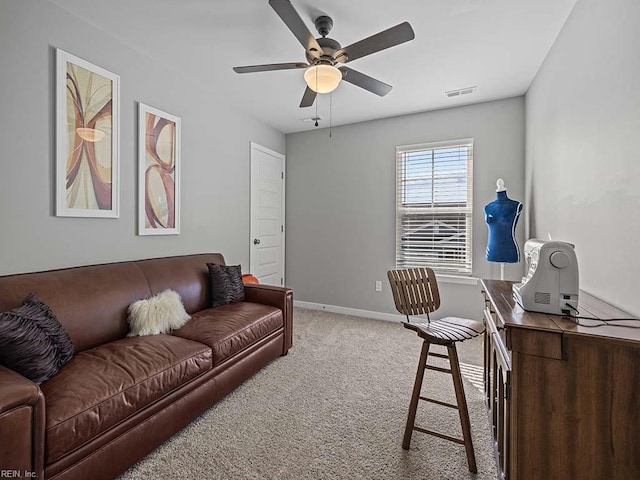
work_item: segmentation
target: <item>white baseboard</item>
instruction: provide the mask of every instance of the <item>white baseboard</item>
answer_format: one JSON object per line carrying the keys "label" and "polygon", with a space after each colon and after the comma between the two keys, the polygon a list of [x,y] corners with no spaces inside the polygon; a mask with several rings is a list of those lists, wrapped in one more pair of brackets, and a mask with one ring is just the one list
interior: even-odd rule
{"label": "white baseboard", "polygon": [[397,322],[406,321],[405,317],[401,315],[370,311],[338,306],[321,304],[317,303],[294,300],[294,306],[297,307],[313,310],[318,310],[341,314],[387,321]]}

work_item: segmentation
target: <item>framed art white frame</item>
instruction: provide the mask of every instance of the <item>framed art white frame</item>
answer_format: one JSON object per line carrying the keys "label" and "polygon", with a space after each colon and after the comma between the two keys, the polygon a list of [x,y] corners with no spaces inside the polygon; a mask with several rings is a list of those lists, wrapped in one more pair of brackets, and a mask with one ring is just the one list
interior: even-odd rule
{"label": "framed art white frame", "polygon": [[119,134],[120,80],[119,76],[57,48],[56,53],[56,215],[68,217],[88,217],[117,218],[119,213]]}
{"label": "framed art white frame", "polygon": [[139,102],[138,120],[138,235],[167,235],[180,233],[180,194],[181,172],[181,118],[144,104]]}

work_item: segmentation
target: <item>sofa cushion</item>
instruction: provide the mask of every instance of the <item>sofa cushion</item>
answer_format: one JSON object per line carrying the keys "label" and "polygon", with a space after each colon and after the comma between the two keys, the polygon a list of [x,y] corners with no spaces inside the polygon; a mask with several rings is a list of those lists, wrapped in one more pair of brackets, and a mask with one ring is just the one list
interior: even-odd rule
{"label": "sofa cushion", "polygon": [[192,315],[192,319],[182,328],[174,331],[173,335],[202,342],[209,346],[213,353],[213,365],[216,366],[279,328],[283,327],[283,318],[281,310],[271,306],[247,302],[238,302],[203,310]]}
{"label": "sofa cushion", "polygon": [[208,269],[207,263],[225,264],[223,256],[219,254],[197,254],[135,261],[136,266],[143,272],[152,294],[156,294],[168,288],[179,293],[187,313],[192,314],[211,306]]}
{"label": "sofa cushion", "polygon": [[134,262],[125,262],[32,273],[0,276],[0,311],[12,309],[19,305],[30,292],[35,293],[53,312],[68,334],[77,353],[124,337],[128,333],[127,314],[127,306],[133,302],[157,292],[151,292],[144,274]]}
{"label": "sofa cushion", "polygon": [[42,386],[46,400],[45,463],[51,463],[154,402],[211,369],[212,365],[210,348],[203,344],[168,335],[125,338],[79,353],[50,380]]}

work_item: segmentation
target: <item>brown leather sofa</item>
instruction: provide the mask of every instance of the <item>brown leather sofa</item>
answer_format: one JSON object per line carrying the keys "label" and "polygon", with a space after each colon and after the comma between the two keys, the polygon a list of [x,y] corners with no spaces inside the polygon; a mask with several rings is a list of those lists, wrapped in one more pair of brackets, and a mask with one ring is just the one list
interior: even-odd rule
{"label": "brown leather sofa", "polygon": [[[0,311],[7,311],[19,305],[30,292],[36,293],[53,311],[73,341],[76,355],[50,380],[38,386],[10,369],[0,366],[0,471],[20,472],[23,478],[31,471],[40,479],[108,479],[120,474],[278,356],[285,355],[292,344],[292,292],[288,289],[263,285],[245,285],[245,301],[209,308],[210,300],[207,262],[225,264],[221,254],[199,254],[99,265],[0,277]],[[169,335],[128,337],[127,308],[132,302],[160,292],[171,288],[181,295],[185,308],[192,318],[185,326]]]}

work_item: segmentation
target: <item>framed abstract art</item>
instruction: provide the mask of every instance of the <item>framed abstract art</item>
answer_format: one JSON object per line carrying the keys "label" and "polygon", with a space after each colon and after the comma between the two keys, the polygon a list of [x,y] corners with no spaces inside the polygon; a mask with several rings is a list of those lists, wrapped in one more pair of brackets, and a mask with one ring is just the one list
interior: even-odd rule
{"label": "framed abstract art", "polygon": [[56,55],[56,216],[117,218],[119,213],[119,76],[61,50],[57,48]]}
{"label": "framed abstract art", "polygon": [[138,235],[163,235],[180,233],[180,173],[181,163],[180,154],[181,122],[180,118],[144,104],[139,103],[138,149],[139,207],[138,216],[139,226]]}

